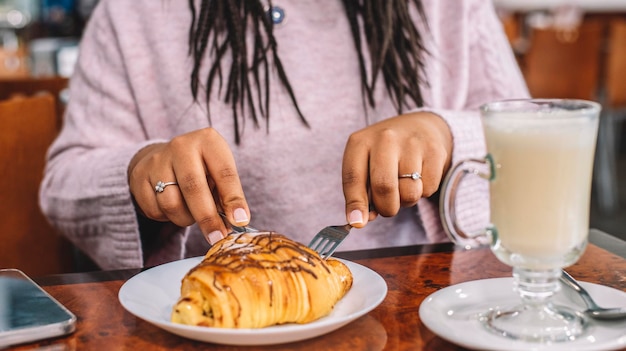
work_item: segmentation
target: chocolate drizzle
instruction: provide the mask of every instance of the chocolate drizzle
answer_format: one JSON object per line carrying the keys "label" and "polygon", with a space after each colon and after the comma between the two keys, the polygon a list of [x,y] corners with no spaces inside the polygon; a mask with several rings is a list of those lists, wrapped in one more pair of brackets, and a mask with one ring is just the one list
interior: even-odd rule
{"label": "chocolate drizzle", "polygon": [[[192,325],[239,327],[260,326],[295,322],[300,323],[308,322],[327,314],[338,299],[342,297],[352,284],[351,276],[345,265],[333,260],[328,262],[322,259],[317,252],[276,232],[248,232],[237,234],[232,234],[217,243],[209,250],[201,263],[191,269],[184,278],[179,301],[182,306],[181,310],[176,309],[173,319]],[[348,275],[350,279],[345,281],[336,274]],[[289,310],[289,315],[283,314]]]}
{"label": "chocolate drizzle", "polygon": [[[238,302],[238,297],[231,290],[229,285],[223,285],[222,274],[240,273],[247,269],[275,270],[279,271],[302,272],[310,275],[315,279],[319,279],[313,268],[321,265],[328,273],[330,269],[318,253],[301,244],[289,239],[284,235],[273,232],[254,233],[229,234],[235,238],[230,237],[217,243],[207,254],[201,263],[189,271],[188,275],[199,269],[209,269],[214,272],[212,284],[216,290],[220,291],[224,290]],[[272,280],[268,280],[267,285],[270,294],[269,307],[273,305],[274,286]],[[241,314],[241,308],[238,308],[238,320]]]}
{"label": "chocolate drizzle", "polygon": [[218,246],[211,249],[202,262],[190,272],[203,266],[219,266],[225,271],[236,273],[248,268],[255,268],[267,270],[275,270],[297,272],[305,272],[318,279],[312,268],[321,265],[326,271],[330,272],[329,268],[317,253],[301,244],[288,239],[284,235],[273,232],[262,232],[254,233],[230,234],[236,236],[236,240],[224,240],[218,243]]}

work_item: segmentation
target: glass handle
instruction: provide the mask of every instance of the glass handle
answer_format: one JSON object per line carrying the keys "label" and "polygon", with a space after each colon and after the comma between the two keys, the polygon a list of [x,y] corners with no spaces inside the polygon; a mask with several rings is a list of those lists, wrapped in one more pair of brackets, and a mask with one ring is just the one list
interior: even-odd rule
{"label": "glass handle", "polygon": [[[484,159],[470,159],[464,160],[456,164],[448,173],[442,184],[440,203],[440,215],[444,229],[452,242],[463,246],[468,249],[488,244],[491,240],[488,230],[476,233],[468,233],[459,226],[456,215],[456,197],[459,185],[464,177],[468,175],[478,176],[487,180],[492,180],[495,176],[495,167],[491,155],[487,155]],[[480,170],[487,164],[489,171],[486,173]]]}

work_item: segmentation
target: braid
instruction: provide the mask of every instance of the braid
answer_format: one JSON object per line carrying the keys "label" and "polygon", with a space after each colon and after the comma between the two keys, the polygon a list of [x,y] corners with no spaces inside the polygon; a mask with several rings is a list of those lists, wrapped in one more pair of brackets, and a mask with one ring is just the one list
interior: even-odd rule
{"label": "braid", "polygon": [[[264,119],[269,131],[270,99],[269,73],[271,68],[276,69],[279,80],[289,95],[303,124],[308,124],[297,103],[295,94],[277,52],[277,43],[273,34],[273,24],[260,0],[201,0],[200,9],[196,9],[195,0],[189,0],[192,18],[189,34],[189,53],[193,60],[193,68],[191,74],[191,89],[194,100],[198,99],[200,80],[199,74],[202,61],[207,52],[213,60],[205,81],[205,98],[208,104],[215,84],[218,95],[222,94],[223,83],[222,60],[229,51],[232,62],[227,77],[224,99],[232,108],[235,127],[235,141],[240,142],[240,124],[246,120],[239,115],[247,111],[255,125],[259,125],[258,111]],[[423,106],[420,84],[425,83],[422,74],[424,64],[422,55],[425,51],[422,38],[409,13],[409,0],[342,0],[351,29],[357,54],[362,85],[364,103],[375,108],[374,92],[378,77],[382,75],[385,87],[398,112],[411,106],[410,101],[416,106]],[[362,42],[363,35],[367,44],[366,53],[370,59],[370,67],[366,67]],[[412,0],[424,23],[425,19],[420,0]],[[251,53],[245,41],[252,32],[253,44]],[[257,95],[253,96],[251,84],[256,88]]]}
{"label": "braid", "polygon": [[[238,144],[240,140],[240,125],[245,120],[239,115],[248,110],[253,121],[258,126],[257,107],[268,124],[270,91],[269,78],[270,65],[268,57],[268,52],[279,75],[280,83],[286,88],[293,102],[297,107],[295,96],[277,54],[276,43],[273,36],[273,24],[266,14],[260,0],[202,0],[198,12],[194,0],[189,0],[192,18],[189,41],[190,55],[193,60],[193,68],[191,74],[191,89],[194,99],[198,99],[200,80],[199,74],[203,57],[207,54],[207,49],[213,60],[205,82],[205,98],[208,103],[215,87],[219,96],[225,87],[224,99],[232,108],[235,127],[235,139]],[[232,62],[225,86],[221,63],[229,51]],[[248,58],[250,52],[245,42],[249,24],[254,34],[254,42],[251,63]],[[252,92],[251,83],[255,86],[258,94],[255,99]],[[300,118],[306,124],[303,114],[297,109]]]}
{"label": "braid", "polygon": [[[416,106],[423,106],[424,102],[419,85],[427,83],[422,75],[424,66],[423,55],[426,51],[423,40],[410,15],[410,0],[342,0],[349,20],[358,55],[363,89],[367,100],[370,106],[375,107],[373,93],[378,77],[382,73],[385,87],[399,114],[406,108],[410,108],[409,99]],[[363,20],[362,30],[364,34],[370,59],[370,78],[368,79],[360,38],[361,28],[358,24],[359,17]],[[426,20],[420,0],[412,0],[424,24]]]}

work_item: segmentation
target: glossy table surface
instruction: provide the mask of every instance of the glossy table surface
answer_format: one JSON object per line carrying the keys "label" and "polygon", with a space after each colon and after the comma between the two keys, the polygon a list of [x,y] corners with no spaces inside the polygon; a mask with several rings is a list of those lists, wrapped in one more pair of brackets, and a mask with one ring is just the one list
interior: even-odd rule
{"label": "glossy table surface", "polygon": [[[449,244],[436,244],[394,248],[338,253],[336,256],[351,260],[374,270],[384,278],[388,286],[388,293],[384,301],[371,312],[334,332],[311,339],[293,343],[260,347],[243,347],[209,344],[186,339],[169,333],[132,315],[120,305],[117,292],[127,279],[141,271],[137,270],[107,271],[48,276],[34,279],[48,292],[76,314],[78,318],[77,330],[69,336],[13,347],[14,350],[235,350],[243,349],[266,350],[291,350],[295,349],[318,350],[465,350],[432,333],[421,321],[418,312],[421,302],[430,294],[447,286],[473,280],[511,276],[511,268],[498,261],[488,248],[475,249],[467,251]],[[598,231],[591,230],[590,244],[579,262],[568,268],[568,272],[580,280],[604,285],[626,291],[626,243]]]}

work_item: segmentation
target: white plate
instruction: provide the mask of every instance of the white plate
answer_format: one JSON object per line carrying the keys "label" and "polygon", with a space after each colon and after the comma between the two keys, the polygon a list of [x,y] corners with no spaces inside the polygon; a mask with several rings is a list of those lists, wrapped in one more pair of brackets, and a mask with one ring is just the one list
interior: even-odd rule
{"label": "white plate", "polygon": [[[534,350],[568,351],[573,350],[583,351],[612,350],[626,348],[626,321],[614,322],[600,322],[591,320],[588,331],[581,337],[574,341],[547,345],[506,339],[490,332],[478,320],[478,316],[490,308],[515,304],[520,298],[513,290],[513,278],[496,278],[467,282],[447,287],[432,294],[423,301],[419,310],[420,319],[431,331],[448,341],[470,349],[523,351]],[[626,306],[626,293],[612,288],[596,284],[582,282],[583,286],[601,306],[612,307]],[[583,311],[584,305],[580,298],[564,288],[553,297],[555,303]]]}
{"label": "white plate", "polygon": [[370,269],[352,262],[341,260],[350,268],[354,279],[352,288],[335,306],[332,312],[327,316],[307,324],[289,324],[258,329],[234,329],[190,326],[170,322],[170,317],[173,306],[180,296],[180,283],[184,275],[201,261],[203,257],[196,257],[164,264],[144,271],[129,279],[121,288],[118,295],[120,302],[125,309],[136,316],[165,330],[184,337],[200,341],[232,345],[265,345],[292,342],[319,336],[337,329],[364,315],[379,305],[384,299],[387,293],[387,285],[382,277]]}

